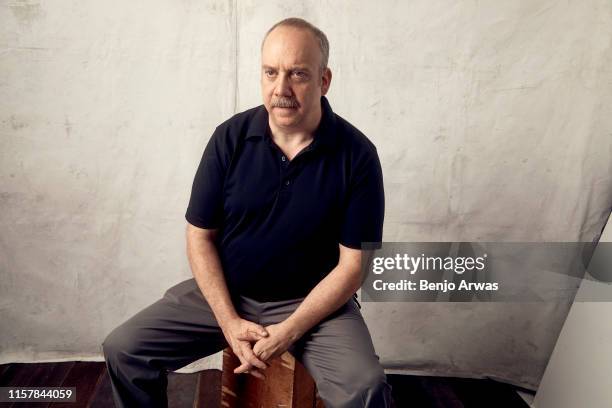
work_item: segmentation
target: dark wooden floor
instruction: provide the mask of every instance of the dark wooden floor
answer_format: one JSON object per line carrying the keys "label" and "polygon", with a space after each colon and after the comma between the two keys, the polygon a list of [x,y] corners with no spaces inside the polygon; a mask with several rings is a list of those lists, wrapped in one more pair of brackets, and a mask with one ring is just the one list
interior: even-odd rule
{"label": "dark wooden floor", "polygon": [[[513,386],[489,380],[461,379],[455,378],[412,376],[388,375],[388,379],[393,388],[394,397],[397,407],[436,408],[515,408],[529,407],[519,396]],[[77,386],[77,402],[61,404],[57,403],[0,403],[0,407],[24,408],[29,407],[74,407],[113,408],[110,383],[105,364],[96,362],[64,362],[60,363],[41,363],[25,364],[19,363],[0,365],[0,386],[40,387]],[[171,373],[168,377],[168,398],[170,408],[192,407],[198,378],[198,374],[181,374]],[[217,370],[207,370],[203,375],[205,387],[200,387],[211,392],[203,392],[199,397],[203,407],[220,407],[220,388],[221,372]]]}

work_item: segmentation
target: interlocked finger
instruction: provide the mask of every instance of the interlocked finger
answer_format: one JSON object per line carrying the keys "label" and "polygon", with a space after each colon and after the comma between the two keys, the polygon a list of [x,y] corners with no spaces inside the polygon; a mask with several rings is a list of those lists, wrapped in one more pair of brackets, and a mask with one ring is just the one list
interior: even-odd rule
{"label": "interlocked finger", "polygon": [[253,352],[250,346],[246,346],[242,348],[242,354],[245,361],[251,365],[260,369],[265,370],[268,366],[265,362],[261,361]]}

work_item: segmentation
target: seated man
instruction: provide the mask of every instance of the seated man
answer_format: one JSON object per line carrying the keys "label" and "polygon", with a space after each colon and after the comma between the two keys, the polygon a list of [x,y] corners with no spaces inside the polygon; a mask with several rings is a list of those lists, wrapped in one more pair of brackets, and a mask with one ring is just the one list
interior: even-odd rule
{"label": "seated man", "polygon": [[235,371],[264,379],[268,362],[288,350],[301,362],[313,377],[325,407],[391,407],[391,392],[354,294],[361,285],[361,242],[381,242],[384,211],[384,196],[381,167],[375,147],[361,132],[333,112],[326,97],[332,74],[327,66],[329,50],[327,38],[320,30],[304,20],[293,18],[280,21],[267,32],[262,44],[261,84],[264,104],[236,115],[218,126],[207,144],[195,176],[187,212],[187,252],[194,277],[169,289],[163,297],[112,331],[104,341],[103,348],[117,407],[166,407],[167,373],[230,346],[242,363]]}

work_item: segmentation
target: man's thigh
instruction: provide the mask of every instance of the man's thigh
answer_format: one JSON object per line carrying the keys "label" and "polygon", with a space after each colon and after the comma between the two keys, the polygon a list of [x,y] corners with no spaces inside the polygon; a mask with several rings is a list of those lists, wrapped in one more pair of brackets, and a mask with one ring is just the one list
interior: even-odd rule
{"label": "man's thigh", "polygon": [[193,280],[186,280],[168,289],[162,298],[137,313],[112,331],[103,342],[105,354],[112,354],[121,360],[134,360],[145,361],[150,366],[171,371],[178,369],[198,359],[223,349],[227,344],[211,309]]}

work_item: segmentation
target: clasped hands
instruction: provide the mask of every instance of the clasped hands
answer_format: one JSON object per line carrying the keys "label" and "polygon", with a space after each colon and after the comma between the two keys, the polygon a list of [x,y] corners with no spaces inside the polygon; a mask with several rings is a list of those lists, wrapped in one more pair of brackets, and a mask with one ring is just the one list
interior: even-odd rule
{"label": "clasped hands", "polygon": [[224,335],[235,355],[239,358],[241,365],[234,370],[234,373],[247,373],[261,379],[265,379],[263,372],[269,365],[266,362],[281,355],[297,340],[298,336],[292,333],[286,323],[282,322],[264,327],[256,323],[240,318],[238,318],[228,323],[222,330]]}

